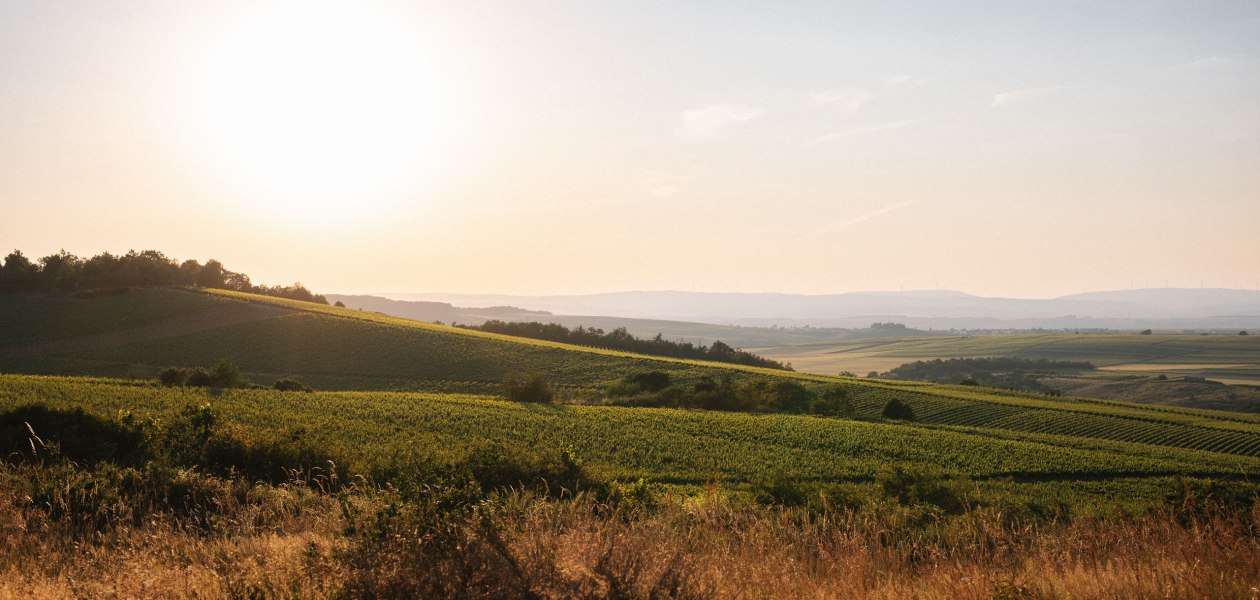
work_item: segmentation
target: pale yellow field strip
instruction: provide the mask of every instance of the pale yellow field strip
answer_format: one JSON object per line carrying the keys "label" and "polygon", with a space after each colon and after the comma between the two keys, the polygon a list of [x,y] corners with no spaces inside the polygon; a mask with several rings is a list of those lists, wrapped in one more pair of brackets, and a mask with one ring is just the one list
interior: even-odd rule
{"label": "pale yellow field strip", "polygon": [[1260,362],[1256,363],[1140,363],[1124,363],[1099,367],[1099,370],[1116,371],[1153,371],[1194,370],[1217,369],[1246,368],[1260,368]]}

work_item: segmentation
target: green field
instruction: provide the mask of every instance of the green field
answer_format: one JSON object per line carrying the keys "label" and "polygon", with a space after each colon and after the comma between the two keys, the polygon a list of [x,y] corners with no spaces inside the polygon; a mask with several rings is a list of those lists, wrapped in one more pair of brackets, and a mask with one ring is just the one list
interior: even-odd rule
{"label": "green field", "polygon": [[[910,596],[925,585],[909,576],[930,569],[952,583],[963,573],[987,573],[972,598],[1006,597],[1018,565],[1063,556],[1026,572],[1069,573],[1080,589],[1096,589],[1089,564],[1111,573],[1114,546],[1126,543],[1128,561],[1178,549],[1178,562],[1125,567],[1118,587],[1215,565],[1174,590],[1178,598],[1217,584],[1221,597],[1235,597],[1254,580],[1235,566],[1255,555],[1254,520],[1260,465],[1260,415],[1014,392],[986,388],[791,372],[652,357],[501,336],[349,310],[244,294],[155,288],[92,299],[0,294],[0,443],[0,507],[9,585],[21,595],[59,595],[82,580],[103,582],[100,595],[143,596],[153,587],[222,591],[222,596],[446,597],[470,585],[451,576],[476,567],[491,582],[516,568],[519,581],[553,582],[558,572],[606,583],[610,549],[624,549],[623,572],[639,577],[657,549],[732,569],[713,582],[779,566],[832,565],[865,551],[863,581],[907,581],[889,598]],[[843,389],[851,408],[840,416],[614,406],[608,388],[630,373],[667,371],[679,390],[704,378],[733,380],[718,395],[758,388],[753,378],[784,378],[815,394]],[[168,366],[208,366],[228,357],[256,384],[293,376],[318,391],[162,386],[153,377]],[[523,403],[504,400],[499,379],[520,370],[541,372],[560,388],[558,403]],[[822,594],[788,588],[783,597],[836,597],[856,584],[848,575]],[[608,597],[604,583],[583,592],[518,597]],[[892,399],[911,408],[913,418],[882,418]],[[765,580],[756,598],[782,592],[779,579]],[[800,404],[716,404],[752,411]],[[742,582],[712,597],[749,594]],[[1074,542],[1092,540],[1104,550],[1075,550]],[[434,585],[407,588],[409,576]],[[953,589],[932,597],[968,597]],[[962,557],[978,566],[957,570]],[[240,564],[258,564],[244,577]],[[192,580],[184,564],[201,569]]]}
{"label": "green field", "polygon": [[[1083,443],[1135,443],[1149,449],[1187,449],[1241,457],[1260,457],[1260,415],[1151,406],[975,388],[794,373],[652,357],[488,334],[350,310],[245,294],[168,289],[137,289],[125,294],[94,299],[0,295],[0,330],[7,334],[0,346],[0,370],[11,373],[150,378],[166,366],[207,366],[229,357],[253,380],[266,385],[279,376],[293,376],[320,390],[401,391],[449,394],[498,394],[501,377],[514,371],[544,372],[560,389],[562,399],[577,403],[598,403],[605,387],[630,373],[663,370],[683,385],[700,377],[791,378],[814,390],[840,385],[849,390],[858,418],[875,419],[886,402],[896,397],[912,407],[921,425],[966,427],[990,435],[1021,439],[1031,436],[1061,436]],[[926,349],[957,342],[950,339],[920,340],[907,345]],[[1108,352],[1105,338],[1098,337],[1095,350]],[[978,349],[986,338],[968,338]],[[1004,340],[1014,348],[1017,335]]]}
{"label": "green field", "polygon": [[[1236,478],[1260,476],[1260,458],[1058,435],[1007,432],[993,429],[798,416],[586,406],[521,405],[483,396],[392,392],[326,392],[307,394],[252,390],[211,391],[191,388],[164,388],[154,384],[101,379],[0,375],[0,411],[35,402],[63,409],[82,408],[106,420],[124,411],[169,422],[182,408],[210,403],[249,439],[262,440],[302,435],[356,473],[412,458],[461,453],[488,441],[534,448],[572,448],[575,454],[603,476],[624,480],[646,479],[669,484],[698,486],[717,476],[735,485],[780,477],[823,483],[867,481],[887,465],[930,467],[952,476],[1020,482],[1087,483],[1101,479],[1142,480],[1183,475]],[[1260,426],[1235,424],[1250,440],[1260,440]]]}
{"label": "green field", "polygon": [[494,391],[506,372],[544,370],[574,393],[593,389],[635,370],[664,369],[683,379],[717,371],[703,364],[631,356],[620,352],[574,348],[548,342],[518,339],[344,309],[231,292],[145,289],[97,300],[0,294],[0,370],[11,372],[118,376],[154,374],[163,367],[209,365],[227,357],[260,382],[282,376],[297,376],[320,389],[380,389],[479,392]]}
{"label": "green field", "polygon": [[1260,336],[1179,334],[1159,334],[1149,335],[1097,333],[1056,334],[999,334],[859,340],[834,343],[805,344],[757,348],[752,351],[777,360],[792,362],[798,369],[820,373],[886,371],[902,364],[919,360],[983,357],[1006,357],[1089,362],[1110,373],[1153,375],[1200,375],[1231,383],[1260,383]]}

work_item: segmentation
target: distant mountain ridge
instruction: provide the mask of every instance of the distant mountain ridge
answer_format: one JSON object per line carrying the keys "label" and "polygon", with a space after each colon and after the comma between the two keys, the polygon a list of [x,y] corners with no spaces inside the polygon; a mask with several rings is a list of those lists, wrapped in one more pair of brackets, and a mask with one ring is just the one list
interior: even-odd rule
{"label": "distant mountain ridge", "polygon": [[1127,328],[1145,326],[1180,328],[1216,328],[1260,326],[1260,290],[1157,288],[1083,293],[1048,299],[1021,299],[977,296],[950,290],[891,291],[817,295],[769,293],[724,293],[669,291],[640,291],[560,296],[526,296],[423,293],[384,294],[396,300],[447,302],[466,307],[506,305],[563,315],[600,315],[734,325],[844,327],[864,327],[875,321],[894,320],[918,327],[957,328],[1063,328],[1086,327]]}
{"label": "distant mountain ridge", "polygon": [[494,319],[510,321],[535,320],[539,317],[550,315],[548,311],[528,310],[511,306],[457,307],[447,302],[435,301],[398,300],[378,296],[366,295],[346,295],[332,294],[327,296],[330,302],[341,302],[349,307],[422,321],[433,322],[475,324]]}

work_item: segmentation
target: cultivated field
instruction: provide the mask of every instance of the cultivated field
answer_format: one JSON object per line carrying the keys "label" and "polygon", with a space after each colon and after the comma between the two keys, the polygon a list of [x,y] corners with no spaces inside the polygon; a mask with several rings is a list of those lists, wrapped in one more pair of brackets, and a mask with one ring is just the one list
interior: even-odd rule
{"label": "cultivated field", "polygon": [[[1066,420],[1053,434],[1050,420],[1017,431],[980,426],[948,426],[899,422],[664,409],[517,404],[486,396],[422,393],[358,392],[289,393],[261,390],[212,390],[162,387],[153,383],[79,378],[0,375],[0,412],[35,403],[62,410],[82,409],[107,421],[123,413],[170,423],[182,409],[210,404],[242,439],[261,444],[299,438],[326,453],[349,474],[375,472],[391,464],[459,457],[486,443],[504,443],[529,448],[566,448],[602,476],[623,481],[645,480],[699,488],[716,477],[735,487],[778,479],[823,484],[868,482],[888,466],[939,470],[943,475],[1009,484],[1029,484],[1044,492],[1047,484],[1060,492],[1149,495],[1151,484],[1169,486],[1175,476],[1240,478],[1260,476],[1260,424],[1173,413],[1136,418],[1129,407],[1099,407],[1093,429],[1130,425],[1135,432],[1163,434],[1144,443],[1114,442],[1091,434],[1084,419]],[[932,415],[927,397],[911,400],[912,406]]]}
{"label": "cultivated field", "polygon": [[[298,302],[234,293],[150,288],[94,299],[0,295],[0,436],[0,596],[335,597],[872,597],[977,598],[1191,596],[1245,597],[1260,579],[1260,513],[1255,505],[1260,468],[1260,415],[1112,402],[980,388],[777,371],[652,357],[513,338]],[[680,386],[710,378],[792,380],[813,391],[844,389],[853,409],[849,418],[609,406],[606,389],[624,376],[649,370],[667,372]],[[257,384],[290,375],[321,390],[314,392],[160,386],[152,377],[166,366],[207,366],[230,357]],[[560,403],[526,404],[502,400],[499,379],[516,370],[544,372],[560,389]],[[913,421],[881,417],[891,399],[911,408]]]}
{"label": "cultivated field", "polygon": [[1230,383],[1260,383],[1260,336],[1180,334],[1082,334],[1004,334],[880,339],[756,348],[750,350],[776,360],[791,362],[798,370],[821,373],[885,371],[905,363],[921,360],[996,356],[1069,361],[1086,361],[1110,373],[1173,376],[1198,375]]}
{"label": "cultivated field", "polygon": [[[44,313],[77,310],[105,316],[80,326],[62,321],[52,333],[25,335],[19,343],[0,345],[0,367],[9,372],[150,377],[166,366],[207,366],[228,357],[259,384],[289,375],[322,390],[389,390],[498,395],[502,377],[510,372],[541,371],[558,385],[562,399],[574,402],[597,402],[606,387],[630,373],[661,370],[683,385],[701,378],[786,378],[816,390],[839,385],[849,390],[858,417],[875,418],[886,402],[895,397],[912,406],[920,423],[971,427],[1017,435],[1044,434],[1210,451],[1243,456],[1260,456],[1260,416],[1139,405],[960,386],[933,385],[797,373],[652,357],[489,334],[356,311],[247,294],[151,289],[98,299],[53,298],[0,313],[0,323],[13,330],[29,314],[52,321]],[[168,298],[178,309],[150,313],[134,308],[162,304]],[[0,296],[0,302],[26,302],[23,296]],[[926,339],[919,346],[942,342]]]}

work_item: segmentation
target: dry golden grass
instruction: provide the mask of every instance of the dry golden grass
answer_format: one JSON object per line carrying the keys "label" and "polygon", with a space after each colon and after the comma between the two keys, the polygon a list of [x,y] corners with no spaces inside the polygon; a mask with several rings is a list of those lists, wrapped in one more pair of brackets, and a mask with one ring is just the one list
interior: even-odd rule
{"label": "dry golden grass", "polygon": [[[1175,514],[1031,525],[980,512],[911,524],[893,515],[859,512],[813,516],[794,510],[735,507],[720,501],[672,502],[649,514],[612,510],[584,497],[566,502],[517,496],[479,506],[467,520],[438,515],[431,521],[401,521],[373,538],[347,534],[348,519],[331,496],[314,494],[300,502],[282,502],[293,510],[259,510],[257,506],[230,507],[212,530],[190,526],[168,516],[91,532],[78,531],[10,493],[0,506],[0,598],[443,597],[494,598],[1153,598],[1255,598],[1260,595],[1260,511],[1189,518]],[[368,512],[390,509],[382,498],[357,499]]]}

